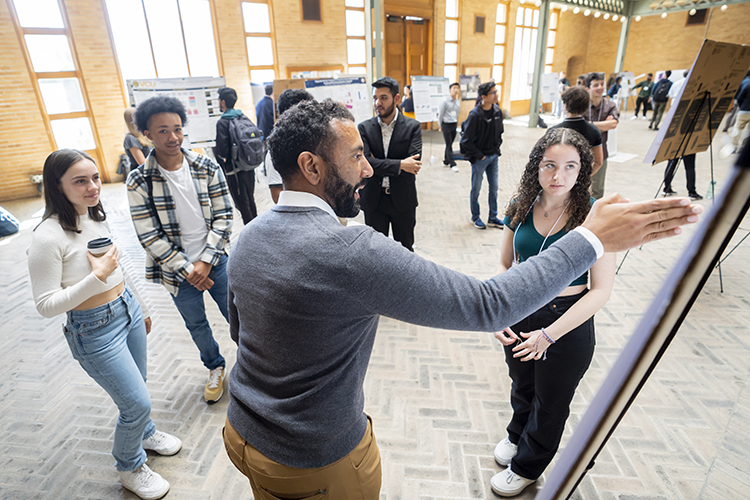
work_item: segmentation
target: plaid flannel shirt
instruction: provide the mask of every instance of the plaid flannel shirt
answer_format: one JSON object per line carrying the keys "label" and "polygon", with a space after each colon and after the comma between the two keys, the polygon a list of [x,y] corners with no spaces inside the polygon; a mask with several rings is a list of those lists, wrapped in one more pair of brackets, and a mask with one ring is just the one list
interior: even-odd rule
{"label": "plaid flannel shirt", "polygon": [[[179,284],[184,281],[193,269],[193,265],[182,249],[180,226],[177,217],[175,204],[166,181],[158,169],[153,150],[146,159],[143,171],[135,169],[130,172],[127,181],[128,197],[131,215],[139,241],[146,251],[146,280],[161,284],[173,295],[177,296]],[[224,174],[219,166],[207,157],[182,149],[183,154],[187,160],[208,230],[207,244],[199,260],[215,265],[228,250],[233,216],[233,208]],[[149,187],[146,177],[150,177],[153,193],[149,193]]]}

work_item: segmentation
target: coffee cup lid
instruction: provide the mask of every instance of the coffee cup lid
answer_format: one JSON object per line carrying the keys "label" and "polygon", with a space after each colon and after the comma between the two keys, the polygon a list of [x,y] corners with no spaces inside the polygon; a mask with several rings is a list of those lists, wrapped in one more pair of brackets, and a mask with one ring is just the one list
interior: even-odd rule
{"label": "coffee cup lid", "polygon": [[102,248],[108,246],[112,244],[112,240],[108,237],[100,237],[102,238],[97,238],[89,241],[87,245],[88,249],[95,249]]}

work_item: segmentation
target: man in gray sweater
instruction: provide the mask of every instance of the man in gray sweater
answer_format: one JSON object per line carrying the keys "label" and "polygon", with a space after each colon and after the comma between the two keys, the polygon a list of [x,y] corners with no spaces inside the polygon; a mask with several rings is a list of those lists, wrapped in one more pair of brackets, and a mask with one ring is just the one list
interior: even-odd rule
{"label": "man in gray sweater", "polygon": [[357,191],[373,171],[363,154],[363,144],[350,113],[338,103],[307,101],[292,108],[279,119],[269,140],[272,159],[285,183],[278,204],[243,228],[229,262],[230,335],[238,344],[237,361],[231,373],[230,401],[224,435],[228,455],[237,468],[249,478],[256,498],[271,498],[378,499],[381,479],[380,458],[369,417],[364,412],[363,384],[380,315],[425,326],[458,330],[497,332],[544,305],[593,264],[606,251],[617,251],[678,233],[677,226],[696,220],[701,207],[690,207],[687,200],[671,198],[631,204],[614,195],[596,204],[581,228],[574,230],[540,255],[483,282],[425,260],[367,226],[341,226],[336,217],[354,217],[359,211]]}

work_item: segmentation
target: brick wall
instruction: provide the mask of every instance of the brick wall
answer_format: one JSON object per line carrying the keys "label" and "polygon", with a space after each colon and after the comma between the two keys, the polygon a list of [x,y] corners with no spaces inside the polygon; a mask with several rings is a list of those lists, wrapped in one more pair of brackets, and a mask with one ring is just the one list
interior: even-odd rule
{"label": "brick wall", "polygon": [[227,86],[235,89],[239,97],[235,107],[242,110],[251,120],[256,121],[254,105],[251,92],[247,54],[241,5],[238,0],[214,0],[219,44],[218,48],[223,62],[223,73]]}
{"label": "brick wall", "polygon": [[346,42],[345,9],[344,2],[340,0],[321,0],[322,22],[302,21],[301,4],[299,0],[281,0],[273,2],[274,29],[276,34],[276,46],[278,59],[280,78],[286,78],[287,66],[316,66],[342,64],[346,70],[347,61]]}
{"label": "brick wall", "polygon": [[102,2],[93,2],[89,0],[65,0],[65,6],[81,72],[83,89],[87,93],[93,118],[94,133],[98,135],[99,143],[101,147],[101,156],[99,168],[105,180],[121,181],[122,177],[116,175],[119,157],[123,152],[123,141],[127,130],[123,116],[126,105],[114,50],[111,43]]}
{"label": "brick wall", "polygon": [[29,175],[41,173],[45,158],[52,150],[29,74],[10,15],[6,2],[0,1],[0,67],[0,202],[37,195],[36,187],[29,181]]}

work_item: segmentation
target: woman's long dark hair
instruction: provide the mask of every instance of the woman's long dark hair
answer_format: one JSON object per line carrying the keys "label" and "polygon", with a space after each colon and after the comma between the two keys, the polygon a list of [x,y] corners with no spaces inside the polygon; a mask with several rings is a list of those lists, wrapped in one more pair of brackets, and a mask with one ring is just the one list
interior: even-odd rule
{"label": "woman's long dark hair", "polygon": [[[42,221],[52,216],[56,215],[61,226],[64,230],[78,233],[82,232],[77,227],[78,214],[75,208],[60,188],[60,181],[70,167],[81,160],[89,160],[95,164],[94,160],[89,155],[82,151],[71,149],[61,149],[50,154],[46,159],[43,170],[43,189],[45,201],[45,210]],[[100,200],[95,207],[88,207],[88,214],[91,219],[100,222],[107,219]]]}
{"label": "woman's long dark hair", "polygon": [[539,182],[539,167],[544,154],[549,147],[559,144],[569,145],[577,149],[580,159],[580,168],[577,181],[570,192],[570,204],[567,210],[569,218],[565,228],[570,230],[582,224],[590,210],[591,202],[589,191],[594,160],[589,143],[580,133],[571,129],[561,128],[552,128],[537,142],[533,148],[518,187],[506,212],[506,216],[511,220],[511,227],[514,228],[525,219],[542,188]]}

